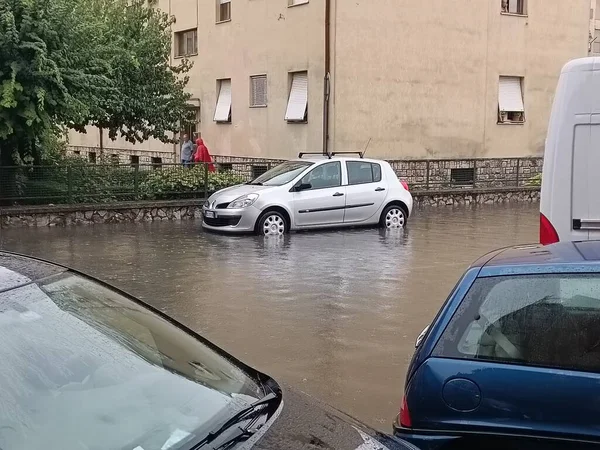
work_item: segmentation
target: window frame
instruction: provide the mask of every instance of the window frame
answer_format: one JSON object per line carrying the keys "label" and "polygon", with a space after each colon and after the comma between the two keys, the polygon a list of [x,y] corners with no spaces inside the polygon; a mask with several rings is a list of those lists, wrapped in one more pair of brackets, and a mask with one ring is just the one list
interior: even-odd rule
{"label": "window frame", "polygon": [[305,177],[309,176],[312,172],[329,164],[337,164],[339,169],[339,184],[331,186],[323,187],[311,187],[310,189],[306,189],[300,192],[313,191],[325,189],[329,189],[342,187],[342,170],[341,161],[329,161],[314,167],[307,172],[300,176],[298,183],[302,183],[302,181]]}
{"label": "window frame", "polygon": [[[289,78],[289,84],[288,95],[286,105],[286,110],[284,118],[288,124],[304,124],[308,123],[309,97],[309,87],[308,70],[301,70],[299,71],[289,72],[288,76]],[[291,111],[292,99],[292,94],[294,93],[295,85],[294,81],[295,77],[301,75],[299,74],[304,74],[306,77],[306,91],[305,96],[306,98],[304,111],[304,115],[302,119],[294,118],[287,118]],[[296,82],[297,89],[301,86],[301,80]]]}
{"label": "window frame", "polygon": [[[519,17],[528,17],[528,0],[506,0],[507,8],[506,10],[503,4],[505,0],[500,0],[500,14],[505,15]],[[517,12],[510,12],[510,2],[515,1],[517,2]],[[518,12],[519,8],[519,3],[521,6],[521,12]]]}
{"label": "window frame", "polygon": [[[368,184],[373,184],[382,182],[383,177],[382,176],[382,170],[380,164],[366,161],[365,162],[353,161],[346,161],[347,182],[347,186],[354,186]],[[356,183],[351,183],[350,177],[350,173],[349,164],[369,164],[371,169],[371,181]],[[374,166],[379,166],[379,180],[375,180]]]}
{"label": "window frame", "polygon": [[[266,108],[268,105],[268,79],[267,74],[259,74],[250,76],[250,80],[249,105],[250,108]],[[254,82],[257,80],[264,80],[264,103],[261,104],[257,103],[253,103],[255,95],[255,86]]]}
{"label": "window frame", "polygon": [[[231,20],[232,15],[231,6],[231,0],[216,0],[216,24],[224,23],[232,21]],[[227,13],[228,17],[224,19],[222,13],[223,5],[227,5]]]}
{"label": "window frame", "polygon": [[[217,100],[215,106],[215,111],[213,117],[213,121],[218,124],[232,124],[232,82],[231,78],[224,78],[222,79],[218,79],[217,82],[218,89],[217,94]],[[223,82],[229,82],[229,108],[228,119],[226,120],[221,119],[217,119],[217,114],[219,106],[219,102],[221,101],[221,94],[223,87]]]}
{"label": "window frame", "polygon": [[[185,58],[198,55],[198,35],[197,28],[192,28],[188,29],[174,32],[175,42],[175,46],[174,58]],[[187,47],[188,40],[188,36],[191,32],[193,40],[193,48],[191,53]]]}
{"label": "window frame", "polygon": [[[525,90],[525,80],[523,76],[505,75],[499,75],[498,80],[498,110],[497,125],[522,125],[526,122],[525,105],[525,96],[524,98]],[[517,109],[513,110],[501,110],[501,94],[503,79],[507,85],[510,79],[517,80],[518,79],[522,106],[522,112]],[[521,114],[521,120],[514,120],[509,117],[514,114]],[[504,113],[505,115],[505,119],[501,118]]]}

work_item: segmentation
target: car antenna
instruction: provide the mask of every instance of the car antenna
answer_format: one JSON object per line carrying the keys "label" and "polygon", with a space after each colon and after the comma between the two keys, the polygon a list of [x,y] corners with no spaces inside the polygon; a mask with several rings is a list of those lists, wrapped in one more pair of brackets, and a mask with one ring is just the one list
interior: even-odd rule
{"label": "car antenna", "polygon": [[372,139],[371,137],[370,137],[366,145],[361,157],[364,158],[364,154],[365,155],[368,148]]}

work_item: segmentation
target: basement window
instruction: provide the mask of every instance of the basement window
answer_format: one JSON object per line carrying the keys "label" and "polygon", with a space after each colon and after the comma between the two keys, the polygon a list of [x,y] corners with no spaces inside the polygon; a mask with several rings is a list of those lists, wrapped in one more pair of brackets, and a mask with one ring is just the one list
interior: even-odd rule
{"label": "basement window", "polygon": [[252,178],[255,179],[257,178],[266,172],[267,172],[268,168],[266,165],[252,165],[251,169]]}
{"label": "basement window", "polygon": [[455,168],[451,170],[451,180],[452,184],[459,185],[470,185],[474,184],[475,174],[475,168]]}

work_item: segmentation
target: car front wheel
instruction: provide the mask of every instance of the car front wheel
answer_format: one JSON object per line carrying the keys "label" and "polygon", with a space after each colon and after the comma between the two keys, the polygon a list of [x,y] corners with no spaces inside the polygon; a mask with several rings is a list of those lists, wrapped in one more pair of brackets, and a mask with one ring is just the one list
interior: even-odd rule
{"label": "car front wheel", "polygon": [[282,235],[287,232],[287,223],[285,218],[282,214],[277,211],[268,211],[261,216],[258,221],[257,230],[258,234],[265,236]]}
{"label": "car front wheel", "polygon": [[407,219],[407,214],[401,206],[395,205],[388,205],[382,213],[380,224],[382,228],[388,229],[397,228],[402,228],[406,225]]}

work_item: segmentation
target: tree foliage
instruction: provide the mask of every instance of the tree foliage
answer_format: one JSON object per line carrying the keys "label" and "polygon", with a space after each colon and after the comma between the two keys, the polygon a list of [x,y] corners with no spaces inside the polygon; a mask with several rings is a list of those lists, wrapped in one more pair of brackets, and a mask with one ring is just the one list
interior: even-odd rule
{"label": "tree foliage", "polygon": [[133,143],[153,137],[166,142],[179,130],[181,121],[189,118],[190,112],[186,105],[189,95],[185,93],[189,63],[185,60],[175,66],[170,64],[171,41],[170,20],[165,13],[146,7],[146,0],[0,0],[0,164],[33,163],[39,156],[38,150],[44,136],[61,135],[66,127],[83,131],[88,124],[106,128],[113,139],[120,135]]}

